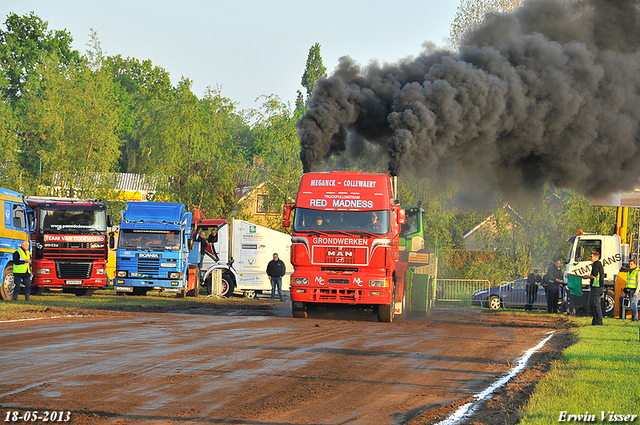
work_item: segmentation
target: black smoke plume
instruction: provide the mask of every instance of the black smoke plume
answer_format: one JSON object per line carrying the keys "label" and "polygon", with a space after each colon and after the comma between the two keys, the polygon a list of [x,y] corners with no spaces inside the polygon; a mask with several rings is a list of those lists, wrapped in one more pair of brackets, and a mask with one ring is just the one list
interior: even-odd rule
{"label": "black smoke plume", "polygon": [[427,48],[422,54],[391,64],[372,63],[363,68],[348,57],[342,57],[332,76],[318,81],[305,114],[297,123],[304,172],[318,170],[326,158],[363,150],[350,148],[353,139],[383,147],[388,154],[389,172],[394,175],[413,173],[443,181],[449,179],[466,182],[484,182],[485,187],[498,189],[507,194],[540,187],[547,181],[559,188],[570,188],[586,194],[601,195],[637,185],[640,174],[640,76],[639,63],[640,17],[638,1],[612,0],[563,1],[559,0],[524,0],[522,6],[512,13],[488,15],[479,27],[467,33],[457,52]]}

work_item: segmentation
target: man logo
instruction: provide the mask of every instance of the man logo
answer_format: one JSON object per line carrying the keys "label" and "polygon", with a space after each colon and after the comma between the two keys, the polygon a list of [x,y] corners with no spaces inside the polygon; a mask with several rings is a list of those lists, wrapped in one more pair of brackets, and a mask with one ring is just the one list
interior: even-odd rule
{"label": "man logo", "polygon": [[315,280],[315,282],[321,284],[319,285],[324,285],[324,279],[321,277],[316,277]]}

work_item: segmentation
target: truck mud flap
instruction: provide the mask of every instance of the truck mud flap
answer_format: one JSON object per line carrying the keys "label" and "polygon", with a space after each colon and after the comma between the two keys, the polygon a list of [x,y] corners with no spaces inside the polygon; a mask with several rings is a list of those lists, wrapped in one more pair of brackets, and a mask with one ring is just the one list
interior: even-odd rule
{"label": "truck mud flap", "polygon": [[364,291],[360,289],[340,289],[318,288],[313,290],[313,299],[317,301],[347,301],[354,302],[363,301],[364,297]]}

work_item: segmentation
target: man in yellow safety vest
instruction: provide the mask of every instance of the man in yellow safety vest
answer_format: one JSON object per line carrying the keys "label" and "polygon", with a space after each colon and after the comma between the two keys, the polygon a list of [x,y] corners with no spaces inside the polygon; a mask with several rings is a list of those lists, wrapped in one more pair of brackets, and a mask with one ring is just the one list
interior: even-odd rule
{"label": "man in yellow safety vest", "polygon": [[630,258],[629,265],[629,272],[627,277],[626,286],[625,290],[630,300],[630,304],[632,312],[632,321],[638,322],[638,307],[637,307],[639,295],[639,289],[637,284],[638,276],[638,270],[636,260]]}
{"label": "man in yellow safety vest", "polygon": [[14,283],[13,300],[18,300],[18,296],[21,284],[24,284],[25,288],[25,300],[29,301],[30,297],[31,281],[31,266],[30,268],[31,258],[29,248],[29,240],[24,240],[20,248],[13,253],[13,267]]}

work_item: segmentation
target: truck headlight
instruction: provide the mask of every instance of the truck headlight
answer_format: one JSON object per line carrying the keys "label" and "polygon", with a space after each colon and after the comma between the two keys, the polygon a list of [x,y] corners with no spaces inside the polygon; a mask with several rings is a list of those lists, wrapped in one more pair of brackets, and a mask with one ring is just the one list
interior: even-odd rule
{"label": "truck headlight", "polygon": [[127,277],[127,271],[116,271],[116,277]]}
{"label": "truck headlight", "polygon": [[295,284],[308,284],[308,278],[304,277],[306,278],[295,278]]}
{"label": "truck headlight", "polygon": [[181,273],[177,272],[170,272],[168,275],[169,278],[172,279],[179,279]]}
{"label": "truck headlight", "polygon": [[98,275],[102,275],[106,274],[105,269],[96,269],[96,274]]}
{"label": "truck headlight", "polygon": [[51,269],[49,268],[40,268],[42,269],[37,269],[37,274],[49,274],[51,273]]}
{"label": "truck headlight", "polygon": [[369,282],[369,286],[374,287],[388,287],[389,285],[387,280],[370,280]]}

